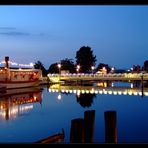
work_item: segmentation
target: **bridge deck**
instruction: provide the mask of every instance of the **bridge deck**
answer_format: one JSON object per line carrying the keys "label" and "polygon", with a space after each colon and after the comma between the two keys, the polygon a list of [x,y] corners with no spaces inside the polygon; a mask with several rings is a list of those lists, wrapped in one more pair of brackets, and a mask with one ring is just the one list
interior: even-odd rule
{"label": "bridge deck", "polygon": [[148,80],[148,73],[143,74],[139,73],[126,73],[122,74],[60,74],[62,75],[56,74],[48,74],[48,77],[51,82],[68,81],[97,81],[102,80],[119,81],[142,81],[140,80],[144,81]]}

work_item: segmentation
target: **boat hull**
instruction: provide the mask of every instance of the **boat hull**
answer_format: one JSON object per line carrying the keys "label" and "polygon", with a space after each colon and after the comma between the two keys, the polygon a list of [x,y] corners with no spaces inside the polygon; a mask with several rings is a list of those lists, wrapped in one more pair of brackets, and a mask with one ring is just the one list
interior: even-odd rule
{"label": "boat hull", "polygon": [[26,81],[22,82],[18,81],[20,82],[0,82],[0,84],[1,86],[6,88],[7,89],[20,88],[30,87],[34,86],[38,86],[40,83],[40,81],[30,81],[32,82]]}

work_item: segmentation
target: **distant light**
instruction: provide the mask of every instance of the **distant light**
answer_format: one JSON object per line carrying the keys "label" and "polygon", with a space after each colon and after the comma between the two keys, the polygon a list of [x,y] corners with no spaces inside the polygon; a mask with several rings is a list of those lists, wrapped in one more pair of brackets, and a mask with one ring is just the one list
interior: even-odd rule
{"label": "distant light", "polygon": [[96,68],[93,66],[91,66],[91,69],[94,70]]}
{"label": "distant light", "polygon": [[114,83],[111,83],[111,87],[114,87]]}
{"label": "distant light", "polygon": [[131,83],[131,88],[133,88],[133,83]]}
{"label": "distant light", "polygon": [[133,71],[133,68],[130,69]]}
{"label": "distant light", "polygon": [[30,66],[31,67],[35,66],[34,65],[31,61]]}
{"label": "distant light", "polygon": [[110,69],[113,71],[116,69],[113,67]]}
{"label": "distant light", "polygon": [[58,67],[59,68],[61,68],[61,64],[59,62]]}

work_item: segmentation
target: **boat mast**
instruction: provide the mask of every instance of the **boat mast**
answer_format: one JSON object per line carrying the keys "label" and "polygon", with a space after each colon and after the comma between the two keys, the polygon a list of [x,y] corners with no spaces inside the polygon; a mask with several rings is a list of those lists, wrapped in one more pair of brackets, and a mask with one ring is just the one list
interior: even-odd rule
{"label": "boat mast", "polygon": [[9,68],[9,57],[7,55],[5,58],[5,68]]}

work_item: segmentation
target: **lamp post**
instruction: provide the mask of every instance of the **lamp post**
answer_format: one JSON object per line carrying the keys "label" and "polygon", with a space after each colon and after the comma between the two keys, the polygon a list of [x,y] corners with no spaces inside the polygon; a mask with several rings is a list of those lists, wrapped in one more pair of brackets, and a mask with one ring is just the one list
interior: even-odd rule
{"label": "lamp post", "polygon": [[80,65],[77,65],[77,70],[76,68],[77,73],[79,73],[80,67]]}
{"label": "lamp post", "polygon": [[95,67],[93,66],[91,66],[92,74],[94,71]]}
{"label": "lamp post", "polygon": [[58,66],[59,70],[59,74],[61,74],[61,64],[59,62]]}
{"label": "lamp post", "polygon": [[106,75],[107,71],[106,67],[103,67],[102,69],[104,75],[105,73]]}

